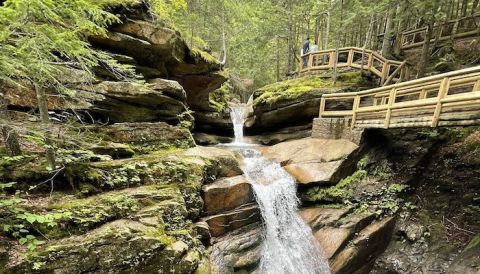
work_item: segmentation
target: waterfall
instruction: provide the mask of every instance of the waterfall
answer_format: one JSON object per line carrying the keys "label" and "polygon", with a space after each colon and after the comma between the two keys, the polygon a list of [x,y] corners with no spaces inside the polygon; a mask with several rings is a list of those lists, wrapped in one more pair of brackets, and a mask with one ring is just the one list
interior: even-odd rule
{"label": "waterfall", "polygon": [[243,130],[245,118],[245,107],[243,106],[232,106],[231,109],[231,114],[230,112],[232,123],[233,121],[234,129],[235,139],[234,143],[239,144],[243,143]]}
{"label": "waterfall", "polygon": [[[251,185],[262,216],[265,233],[260,262],[260,273],[265,274],[329,274],[330,270],[327,262],[320,247],[316,241],[309,226],[305,224],[298,214],[299,201],[296,195],[296,183],[294,178],[289,174],[277,163],[263,157],[259,151],[245,147],[240,150],[244,158],[242,169],[247,180]],[[236,146],[243,138],[243,109],[232,108],[232,120],[234,124]]]}

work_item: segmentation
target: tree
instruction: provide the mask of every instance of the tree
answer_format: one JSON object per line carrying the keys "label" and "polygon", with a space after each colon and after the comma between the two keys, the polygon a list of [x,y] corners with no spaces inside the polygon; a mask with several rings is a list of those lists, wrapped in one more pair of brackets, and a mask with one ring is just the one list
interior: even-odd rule
{"label": "tree", "polygon": [[129,3],[128,0],[103,0],[98,1],[88,0],[28,0],[6,0],[4,4],[0,9],[0,45],[2,49],[0,53],[0,80],[15,83],[20,86],[26,81],[35,87],[41,120],[44,125],[47,160],[52,170],[56,168],[55,161],[54,145],[50,135],[47,90],[60,94],[67,95],[69,90],[58,80],[63,73],[65,69],[80,69],[92,75],[90,69],[98,64],[99,59],[110,59],[110,64],[116,63],[106,55],[95,51],[90,47],[87,41],[87,35],[106,35],[106,26],[119,21],[117,17],[103,10],[104,5]]}

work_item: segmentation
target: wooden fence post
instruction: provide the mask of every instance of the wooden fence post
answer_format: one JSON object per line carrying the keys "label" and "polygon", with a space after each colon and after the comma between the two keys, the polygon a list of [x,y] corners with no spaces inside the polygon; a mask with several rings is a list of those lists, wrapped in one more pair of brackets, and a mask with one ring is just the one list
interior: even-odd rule
{"label": "wooden fence post", "polygon": [[347,65],[350,66],[352,65],[353,61],[353,49],[351,49],[350,48],[348,57],[347,61]]}
{"label": "wooden fence post", "polygon": [[322,97],[321,99],[320,106],[319,116],[320,118],[322,117],[322,113],[325,111],[326,99]]}
{"label": "wooden fence post", "polygon": [[475,84],[472,91],[480,91],[480,80],[478,80]]}
{"label": "wooden fence post", "polygon": [[312,70],[313,64],[313,54],[311,53],[309,53],[308,62],[307,66],[310,72],[311,68]]}
{"label": "wooden fence post", "polygon": [[356,95],[354,99],[352,110],[351,127],[353,130],[356,121],[357,111],[359,107],[360,103],[360,96],[358,95]]}
{"label": "wooden fence post", "polygon": [[396,94],[396,88],[392,88],[390,92],[389,98],[387,111],[386,113],[386,117],[384,123],[384,128],[387,129],[389,128],[391,118],[391,114],[392,112],[391,107],[393,104],[395,100]]}
{"label": "wooden fence post", "polygon": [[439,119],[442,109],[442,105],[441,101],[448,93],[450,83],[450,79],[446,76],[441,82],[437,98],[437,102],[434,114],[432,120],[431,127],[437,127],[438,125]]}
{"label": "wooden fence post", "polygon": [[382,68],[381,87],[382,86],[383,86],[387,77],[388,73],[389,66],[388,61],[385,61]]}

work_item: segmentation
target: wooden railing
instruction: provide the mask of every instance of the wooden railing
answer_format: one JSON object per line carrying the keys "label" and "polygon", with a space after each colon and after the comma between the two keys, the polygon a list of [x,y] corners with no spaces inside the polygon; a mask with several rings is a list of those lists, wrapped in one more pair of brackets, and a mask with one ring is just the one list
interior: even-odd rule
{"label": "wooden railing", "polygon": [[[379,77],[381,86],[396,83],[409,79],[409,69],[405,62],[396,61],[387,59],[376,52],[369,50],[364,50],[360,48],[352,47],[338,49],[338,58],[336,58],[336,50],[332,49],[312,52],[303,55],[300,63],[299,74],[311,72],[329,70],[333,69],[337,62],[337,68],[347,67],[359,69],[364,69]],[[307,65],[305,65],[302,58],[307,58]]]}
{"label": "wooden railing", "polygon": [[[432,42],[436,41],[441,41],[471,36],[480,35],[480,13],[472,16],[466,17],[448,21],[434,26],[431,39]],[[423,45],[426,39],[427,27],[417,29],[408,31],[402,33],[401,44],[401,49],[407,49],[417,47]]]}
{"label": "wooden railing", "polygon": [[351,128],[379,128],[441,126],[456,126],[480,124],[480,66],[405,82],[389,86],[364,91],[349,93],[337,93],[323,95],[320,106],[320,118],[332,117],[351,119]]}

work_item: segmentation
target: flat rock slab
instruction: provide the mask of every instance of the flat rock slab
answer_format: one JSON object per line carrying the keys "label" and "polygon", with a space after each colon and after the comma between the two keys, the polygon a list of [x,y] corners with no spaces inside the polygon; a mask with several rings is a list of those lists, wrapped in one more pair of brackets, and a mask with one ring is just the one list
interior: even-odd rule
{"label": "flat rock slab", "polygon": [[229,178],[223,178],[203,187],[204,211],[206,215],[216,214],[234,209],[235,208],[250,203],[254,201],[254,197],[251,185],[247,181],[244,176],[237,176]]}
{"label": "flat rock slab", "polygon": [[364,271],[359,273],[368,273],[377,257],[385,251],[390,241],[395,224],[395,219],[392,217],[387,217],[371,224],[359,232],[353,240],[349,242],[346,248],[338,253],[334,258],[330,260],[330,264],[333,274],[340,273],[358,273],[359,268]]}
{"label": "flat rock slab", "polygon": [[299,183],[307,185],[310,184],[333,183],[338,182],[343,176],[344,171],[343,164],[345,159],[359,147],[357,145],[347,140],[328,140],[309,138],[285,142],[266,148],[262,149],[264,156],[280,163],[292,176],[296,178]]}
{"label": "flat rock slab", "polygon": [[321,245],[324,252],[325,258],[330,259],[337,253],[339,249],[345,246],[352,235],[352,231],[344,228],[324,227],[314,233],[315,238]]}
{"label": "flat rock slab", "polygon": [[249,224],[256,222],[260,220],[260,212],[258,206],[255,204],[248,204],[227,212],[203,218],[203,221],[207,222],[210,228],[210,233],[212,237],[218,237],[223,235],[228,232],[242,227]]}

